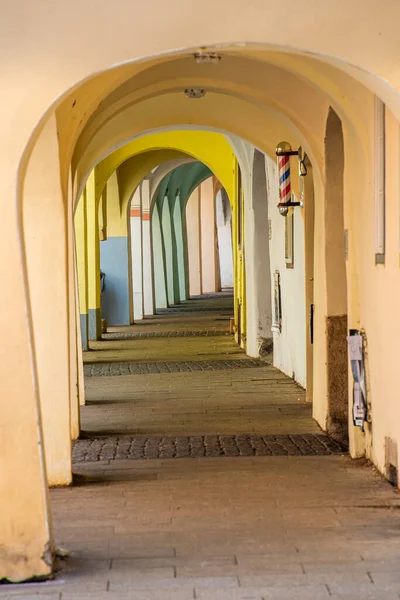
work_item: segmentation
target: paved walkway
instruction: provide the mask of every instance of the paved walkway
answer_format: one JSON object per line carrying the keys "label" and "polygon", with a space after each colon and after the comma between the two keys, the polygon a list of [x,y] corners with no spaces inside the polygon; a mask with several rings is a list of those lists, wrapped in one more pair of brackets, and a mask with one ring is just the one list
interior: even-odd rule
{"label": "paved walkway", "polygon": [[[75,463],[75,487],[51,490],[54,533],[58,547],[69,549],[71,557],[62,561],[55,581],[0,587],[0,597],[45,600],[226,600],[318,600],[323,598],[381,600],[400,599],[400,496],[367,462],[351,460],[345,453],[319,456],[230,456],[174,459],[166,458],[123,460],[108,457]],[[313,440],[321,433],[312,419],[301,388],[267,364],[254,367],[212,371],[157,373],[144,375],[94,376],[87,378],[87,405],[81,409],[85,439],[139,438],[206,436],[309,436]],[[218,313],[193,314],[180,309],[179,328],[201,328],[202,318],[206,330],[212,329]],[[190,337],[164,338],[164,361],[181,351],[179,363],[188,362],[187,343]],[[213,342],[207,346],[207,361],[232,345],[221,336],[196,338]],[[115,351],[119,362],[139,361],[140,349],[130,347]],[[107,353],[107,342],[94,353]],[[169,313],[164,317],[172,322],[179,317]],[[155,349],[156,363],[161,349]],[[135,340],[139,345],[150,340]]]}

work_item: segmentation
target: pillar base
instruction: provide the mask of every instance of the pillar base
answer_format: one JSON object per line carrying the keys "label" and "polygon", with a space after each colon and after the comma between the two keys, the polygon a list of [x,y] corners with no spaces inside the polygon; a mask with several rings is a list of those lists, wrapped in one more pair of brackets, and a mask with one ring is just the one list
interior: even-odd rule
{"label": "pillar base", "polygon": [[83,351],[87,351],[88,349],[88,315],[86,314],[80,314],[80,321],[81,333],[82,347]]}
{"label": "pillar base", "polygon": [[101,314],[100,308],[95,309],[88,309],[88,339],[96,341],[101,339]]}

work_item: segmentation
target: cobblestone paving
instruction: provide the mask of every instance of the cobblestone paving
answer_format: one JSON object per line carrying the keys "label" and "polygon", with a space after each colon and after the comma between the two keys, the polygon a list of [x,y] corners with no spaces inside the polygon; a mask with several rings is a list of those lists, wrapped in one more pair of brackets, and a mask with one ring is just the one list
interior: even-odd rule
{"label": "cobblestone paving", "polygon": [[227,435],[185,436],[170,437],[116,436],[100,438],[83,439],[75,442],[73,448],[73,459],[74,463],[116,460],[127,460],[181,458],[260,456],[304,456],[327,455],[346,452],[346,448],[342,445],[325,435],[296,435],[268,435]]}
{"label": "cobblestone paving", "polygon": [[102,335],[102,340],[113,340],[136,339],[144,339],[165,337],[169,338],[184,337],[203,337],[226,336],[232,335],[226,331],[219,331],[214,329],[212,330],[198,330],[164,331],[158,331],[130,333],[118,333],[116,332],[106,333]]}
{"label": "cobblestone paving", "polygon": [[230,370],[254,368],[258,368],[266,365],[265,361],[257,359],[245,358],[247,359],[213,360],[178,362],[133,362],[84,364],[84,373],[85,377],[115,376],[128,375],[153,374],[168,373],[193,372]]}

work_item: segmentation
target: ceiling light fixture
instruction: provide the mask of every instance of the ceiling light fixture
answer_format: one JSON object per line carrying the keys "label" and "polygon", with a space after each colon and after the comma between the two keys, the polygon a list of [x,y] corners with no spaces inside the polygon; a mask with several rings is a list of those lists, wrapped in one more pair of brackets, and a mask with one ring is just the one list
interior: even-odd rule
{"label": "ceiling light fixture", "polygon": [[214,52],[204,52],[200,51],[200,52],[194,54],[195,61],[199,64],[218,64],[221,60],[222,56]]}
{"label": "ceiling light fixture", "polygon": [[204,89],[200,88],[188,88],[184,90],[185,95],[189,98],[192,99],[196,99],[204,97],[206,93]]}

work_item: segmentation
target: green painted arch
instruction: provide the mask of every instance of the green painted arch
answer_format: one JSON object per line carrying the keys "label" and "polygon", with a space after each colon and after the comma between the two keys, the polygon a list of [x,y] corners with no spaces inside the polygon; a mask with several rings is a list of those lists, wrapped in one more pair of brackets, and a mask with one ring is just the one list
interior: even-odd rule
{"label": "green painted arch", "polygon": [[184,206],[182,206],[182,210],[184,210],[187,202],[189,198],[195,189],[204,181],[213,175],[207,167],[205,167],[196,174],[196,176],[190,184],[184,191]]}
{"label": "green painted arch", "polygon": [[175,204],[175,199],[179,194],[182,211],[189,196],[196,187],[205,179],[213,175],[212,171],[207,166],[200,162],[196,162],[180,166],[175,169],[166,175],[159,184],[151,200],[151,206],[152,210],[162,202],[168,189],[168,197],[171,204]]}
{"label": "green painted arch", "polygon": [[[156,214],[156,224],[166,224],[162,217],[165,212],[165,203],[168,202],[168,209],[171,221],[168,225],[168,231],[161,231],[155,235],[160,235],[162,241],[158,245],[158,249],[162,248],[163,255],[158,257],[160,264],[165,265],[164,276],[170,299],[173,298],[174,303],[187,299],[189,295],[189,265],[187,247],[187,234],[185,214],[186,203],[193,190],[205,180],[214,175],[204,163],[196,162],[177,167],[163,178],[159,184],[152,198],[151,210],[154,218],[154,210]],[[167,248],[167,244],[171,245],[172,252]]]}
{"label": "green painted arch", "polygon": [[[156,215],[154,223],[159,225],[161,229],[157,231],[153,227],[153,235],[161,236],[161,242],[157,242],[157,246],[162,252],[162,256],[153,255],[153,270],[155,270],[157,261],[164,265],[164,276],[160,281],[165,281],[166,293],[169,303],[178,303],[187,298],[188,283],[187,258],[187,252],[185,230],[185,221],[181,205],[182,192],[181,188],[189,176],[189,187],[193,182],[193,173],[206,169],[210,177],[211,171],[199,162],[178,167],[170,172],[161,180],[152,199],[151,209],[152,213],[152,221]],[[166,209],[170,219],[166,224]],[[157,287],[161,288],[161,282],[158,282]]]}

